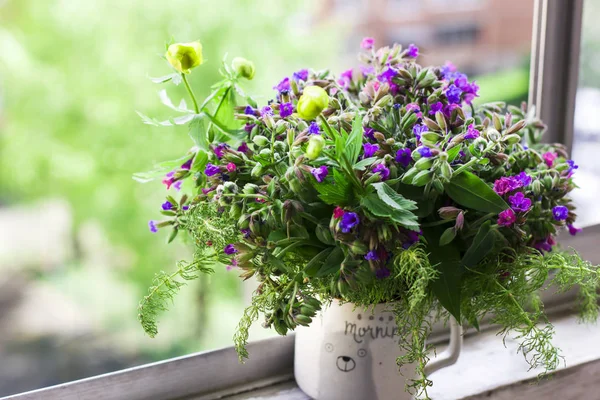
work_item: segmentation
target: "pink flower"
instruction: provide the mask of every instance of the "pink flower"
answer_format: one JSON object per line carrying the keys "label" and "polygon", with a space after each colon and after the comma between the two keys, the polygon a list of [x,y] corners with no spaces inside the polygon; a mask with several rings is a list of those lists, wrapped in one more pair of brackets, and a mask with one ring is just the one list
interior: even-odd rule
{"label": "pink flower", "polygon": [[236,166],[234,163],[230,162],[231,163],[228,163],[226,167],[227,171],[231,172],[235,171],[237,167]]}
{"label": "pink flower", "polygon": [[512,191],[519,187],[520,187],[520,182],[515,179],[516,178],[510,177],[502,177],[494,182],[494,190],[498,195],[503,195]]}
{"label": "pink flower", "polygon": [[498,225],[508,227],[512,226],[516,221],[516,216],[513,210],[509,208],[509,209],[502,211],[499,215],[498,221]]}
{"label": "pink flower", "polygon": [[552,167],[554,160],[558,157],[556,153],[548,152],[547,152],[543,154],[543,158],[548,167]]}
{"label": "pink flower", "polygon": [[229,271],[234,268],[238,266],[238,262],[235,258],[231,260],[231,264],[226,266],[226,270]]}
{"label": "pink flower", "polygon": [[333,214],[334,218],[337,219],[341,218],[345,213],[345,211],[339,206],[335,208]]}
{"label": "pink flower", "polygon": [[374,39],[371,37],[365,37],[364,39],[363,37],[361,44],[361,48],[368,50],[372,49],[374,45]]}

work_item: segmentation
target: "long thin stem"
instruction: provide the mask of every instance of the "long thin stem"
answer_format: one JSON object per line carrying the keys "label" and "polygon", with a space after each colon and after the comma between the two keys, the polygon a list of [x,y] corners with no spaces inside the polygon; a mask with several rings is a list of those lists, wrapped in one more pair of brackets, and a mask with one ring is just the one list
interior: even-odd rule
{"label": "long thin stem", "polygon": [[191,87],[188,82],[186,74],[182,73],[181,76],[187,90],[190,96],[194,106],[194,110],[196,114],[199,114],[199,107],[195,96]]}

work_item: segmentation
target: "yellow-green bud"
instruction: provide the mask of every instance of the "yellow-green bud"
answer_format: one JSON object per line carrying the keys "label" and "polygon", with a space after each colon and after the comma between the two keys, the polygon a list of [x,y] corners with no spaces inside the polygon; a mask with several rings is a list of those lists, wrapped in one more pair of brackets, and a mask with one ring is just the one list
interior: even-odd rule
{"label": "yellow-green bud", "polygon": [[232,65],[233,69],[237,72],[239,76],[249,80],[252,80],[255,74],[255,68],[254,63],[244,58],[240,57],[237,57],[232,60]]}
{"label": "yellow-green bud", "polygon": [[253,137],[252,141],[258,146],[266,146],[268,143],[269,145],[269,139],[266,137],[262,135],[257,135]]}
{"label": "yellow-green bud", "polygon": [[169,46],[165,55],[168,61],[177,71],[188,74],[190,73],[192,69],[202,64],[203,60],[202,53],[202,44],[198,41],[187,43],[176,43]]}
{"label": "yellow-green bud", "polygon": [[321,135],[312,135],[308,143],[307,149],[305,155],[311,160],[316,159],[320,154],[325,144],[325,141]]}
{"label": "yellow-green bud", "polygon": [[421,158],[415,163],[414,167],[418,170],[420,171],[428,169],[432,166],[433,162],[434,161],[430,158]]}
{"label": "yellow-green bud", "polygon": [[309,86],[304,89],[303,93],[298,102],[297,107],[297,112],[301,119],[312,120],[319,116],[324,109],[327,108],[329,101],[329,97],[325,90],[318,86]]}

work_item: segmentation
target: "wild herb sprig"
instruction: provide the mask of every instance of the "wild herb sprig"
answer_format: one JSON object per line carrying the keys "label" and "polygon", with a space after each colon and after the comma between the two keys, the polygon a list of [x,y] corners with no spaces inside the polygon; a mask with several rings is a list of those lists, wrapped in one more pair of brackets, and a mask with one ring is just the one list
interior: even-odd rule
{"label": "wild herb sprig", "polygon": [[545,318],[538,293],[549,281],[561,291],[579,285],[582,317],[590,321],[597,317],[598,270],[574,253],[557,252],[554,239],[561,228],[576,234],[574,207],[569,197],[577,167],[561,144],[545,144],[540,141],[545,128],[532,109],[496,103],[474,106],[480,88],[452,65],[424,68],[415,62],[420,50],[415,46],[374,48],[372,40],[364,39],[360,68],[343,71],[338,78],[328,71],[301,70],[275,84],[273,99],[259,106],[240,86],[242,80],[254,78],[254,64],[240,57],[222,65],[223,78],[204,102],[197,101],[187,78],[192,69],[203,63],[198,43],[169,45],[165,56],[176,72],[156,81],[184,82],[194,107],[190,110],[184,101],[175,107],[164,90],[160,95],[165,104],[183,115],[161,122],[142,115],[145,123],[169,126],[187,124],[195,145],[184,158],[161,164],[153,171],[134,176],[143,182],[161,175],[166,188],[186,193],[178,199],[169,195],[161,210],[166,219],[150,223],[151,231],[171,227],[170,241],[181,231],[192,237],[197,251],[192,264],[182,264],[173,275],[161,274],[140,306],[140,320],[150,336],[156,334],[156,315],[181,286],[174,277],[191,278],[224,264],[244,278],[254,277],[260,282],[234,338],[241,359],[245,357],[249,326],[263,314],[264,324],[283,335],[301,325],[309,325],[322,304],[335,298],[365,307],[394,301],[401,346],[406,352],[398,364],[416,363],[416,377],[407,387],[425,398],[430,382],[425,375],[432,312],[442,319],[450,315],[475,327],[489,313],[503,335],[514,334],[531,366],[555,369],[561,356],[551,342],[553,328]]}

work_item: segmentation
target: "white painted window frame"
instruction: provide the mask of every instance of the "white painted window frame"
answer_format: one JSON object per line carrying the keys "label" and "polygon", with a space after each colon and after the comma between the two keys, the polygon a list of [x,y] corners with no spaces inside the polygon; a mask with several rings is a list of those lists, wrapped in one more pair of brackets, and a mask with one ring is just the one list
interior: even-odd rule
{"label": "white painted window frame", "polygon": [[[24,393],[6,397],[5,400],[98,400],[170,400],[191,398],[195,400],[220,398],[224,396],[251,390],[293,379],[293,335],[254,342],[249,345],[250,360],[245,364],[240,364],[232,347],[190,355]],[[566,143],[570,148],[573,141],[573,117],[578,78],[581,25],[584,0],[536,0],[533,27],[529,104],[536,106],[536,111],[549,127],[546,141]],[[589,228],[575,238],[562,235],[560,240],[564,247],[574,247],[586,258],[595,263],[600,263],[600,253],[597,247],[600,242],[600,224]],[[559,294],[548,292],[543,293],[547,314],[563,313],[572,309],[576,295],[575,291]],[[435,328],[432,339],[435,343],[449,340],[447,330],[441,326]]]}

